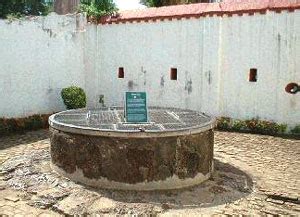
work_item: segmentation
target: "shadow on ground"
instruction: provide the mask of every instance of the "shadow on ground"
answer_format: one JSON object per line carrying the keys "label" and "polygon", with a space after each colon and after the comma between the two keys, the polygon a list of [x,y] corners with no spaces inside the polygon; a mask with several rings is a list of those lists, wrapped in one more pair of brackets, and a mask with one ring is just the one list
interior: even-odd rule
{"label": "shadow on ground", "polygon": [[215,166],[215,170],[212,177],[207,181],[196,186],[177,190],[149,191],[133,191],[101,190],[96,190],[96,189],[87,187],[86,190],[95,191],[106,197],[116,201],[127,203],[144,203],[158,205],[165,204],[173,209],[191,208],[206,207],[210,207],[232,202],[248,195],[252,192],[253,184],[252,179],[246,173],[231,165],[215,159],[214,162]]}
{"label": "shadow on ground", "polygon": [[3,150],[9,148],[18,146],[24,144],[28,144],[38,142],[49,138],[49,134],[47,129],[42,130],[20,133],[11,135],[4,135],[6,136],[0,135],[0,150]]}

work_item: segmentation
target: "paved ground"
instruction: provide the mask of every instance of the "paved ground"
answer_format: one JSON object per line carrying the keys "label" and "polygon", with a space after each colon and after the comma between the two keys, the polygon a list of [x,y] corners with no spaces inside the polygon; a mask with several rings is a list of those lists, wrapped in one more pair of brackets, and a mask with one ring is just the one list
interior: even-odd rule
{"label": "paved ground", "polygon": [[300,140],[258,135],[220,132],[216,132],[215,139],[215,162],[216,170],[212,179],[198,186],[178,191],[150,192],[129,192],[100,190],[84,187],[54,173],[50,168],[49,143],[47,132],[43,130],[24,134],[0,138],[0,215],[17,216],[52,216],[66,214],[88,214],[97,213],[102,215],[119,214],[183,215],[196,216],[200,214],[265,214],[300,215]]}

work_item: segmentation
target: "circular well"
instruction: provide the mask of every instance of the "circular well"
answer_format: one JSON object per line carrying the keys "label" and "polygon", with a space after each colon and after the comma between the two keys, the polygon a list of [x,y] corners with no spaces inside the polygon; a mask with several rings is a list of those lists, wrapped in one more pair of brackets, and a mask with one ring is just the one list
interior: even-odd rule
{"label": "circular well", "polygon": [[85,109],[64,111],[53,115],[49,118],[52,166],[54,170],[76,181],[95,187],[131,190],[175,189],[199,184],[210,177],[213,169],[213,128],[215,124],[214,119],[200,112],[185,109],[149,107],[149,123],[137,124],[130,124],[125,122],[123,108],[118,107],[90,110]]}

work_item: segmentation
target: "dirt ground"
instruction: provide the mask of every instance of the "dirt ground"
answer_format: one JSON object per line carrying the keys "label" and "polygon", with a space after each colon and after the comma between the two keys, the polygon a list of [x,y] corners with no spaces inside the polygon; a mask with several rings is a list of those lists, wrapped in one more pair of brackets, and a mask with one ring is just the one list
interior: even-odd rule
{"label": "dirt ground", "polygon": [[8,136],[0,138],[0,215],[17,216],[45,216],[87,214],[114,215],[118,214],[125,215],[139,215],[192,216],[220,214],[229,214],[264,215],[268,214],[295,215],[300,215],[300,140],[258,135],[222,132],[215,132],[215,172],[211,179],[199,185],[188,189],[150,192],[116,191],[90,188],[73,182],[53,172],[50,167],[50,161],[48,131],[42,130],[19,135]]}

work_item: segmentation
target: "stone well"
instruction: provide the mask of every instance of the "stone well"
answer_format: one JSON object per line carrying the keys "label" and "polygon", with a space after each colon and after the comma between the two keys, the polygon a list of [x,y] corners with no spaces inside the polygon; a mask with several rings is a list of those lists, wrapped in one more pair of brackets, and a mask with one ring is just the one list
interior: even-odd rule
{"label": "stone well", "polygon": [[143,190],[176,189],[196,185],[208,179],[211,175],[213,168],[213,152],[214,136],[213,129],[215,120],[199,112],[181,109],[153,107],[149,109],[149,123],[143,124],[131,124],[125,123],[123,109],[118,107],[93,110],[73,110],[61,112],[53,115],[49,118],[52,166],[55,171],[73,180],[95,187],[130,190]]}

